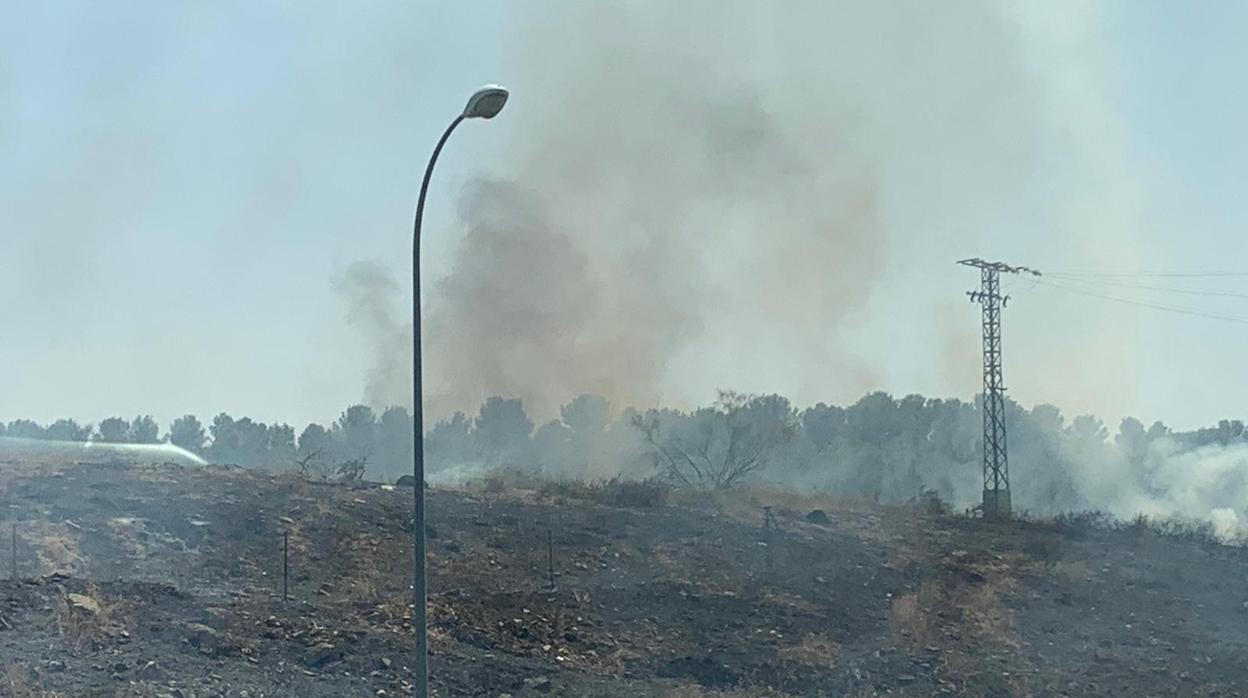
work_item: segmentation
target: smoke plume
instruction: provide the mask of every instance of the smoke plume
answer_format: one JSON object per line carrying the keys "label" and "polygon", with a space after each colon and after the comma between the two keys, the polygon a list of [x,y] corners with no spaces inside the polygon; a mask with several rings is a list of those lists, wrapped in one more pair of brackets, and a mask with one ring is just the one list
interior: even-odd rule
{"label": "smoke plume", "polygon": [[[1094,201],[1102,247],[1070,246],[1088,265],[1121,248],[1131,190],[1112,146],[1112,130],[1085,78],[1078,86],[1080,121],[1066,122],[1069,65],[1056,57],[1038,71],[1035,61],[1065,41],[1078,41],[1092,13],[1074,14],[1071,29],[998,3],[694,3],[542,3],[540,12],[519,12],[508,53],[514,99],[493,128],[509,129],[496,171],[463,187],[455,229],[438,234],[459,242],[448,274],[427,290],[426,409],[434,416],[471,408],[491,394],[518,396],[542,419],[579,392],[606,395],[615,405],[690,405],[706,401],[718,386],[789,395],[797,404],[852,400],[869,389],[969,395],[979,389],[972,342],[967,370],[947,371],[950,337],[975,340],[976,309],[960,306],[967,333],[951,330],[945,304],[977,281],[951,264],[964,255],[1032,258],[1037,248],[1081,239],[1080,222]],[[1018,361],[1070,376],[1027,383],[1022,371],[1014,395],[1114,415],[1117,399],[1132,389],[1122,368],[1124,321],[1074,321],[1064,325],[1097,338],[1077,365],[1052,366],[1050,343],[1029,341],[1043,330],[1010,326]],[[1072,192],[1049,183],[1072,172],[1086,187]],[[1044,155],[1058,142],[1075,145],[1058,165]],[[1037,210],[1020,203],[1038,190],[1055,201]],[[374,376],[405,376],[398,366],[378,368]],[[1110,172],[1116,184],[1098,189],[1096,174]],[[403,352],[389,351],[377,358],[400,360]]]}
{"label": "smoke plume", "polygon": [[365,403],[378,409],[393,405],[410,405],[412,323],[402,321],[398,301],[401,293],[399,284],[387,268],[376,262],[362,261],[352,264],[333,280],[333,288],[345,307],[347,322],[364,337],[364,346],[374,353],[367,361],[368,370],[364,398]]}
{"label": "smoke plume", "polygon": [[[868,295],[886,243],[878,214],[879,177],[870,155],[856,144],[861,118],[832,88],[810,82],[792,65],[753,78],[746,69],[757,47],[723,45],[714,33],[687,36],[695,8],[677,11],[655,5],[587,11],[565,4],[553,13],[559,20],[532,33],[534,42],[517,48],[529,69],[551,81],[541,100],[546,108],[515,137],[514,178],[482,181],[468,187],[461,209],[464,244],[432,307],[431,350],[441,388],[437,405],[470,405],[489,393],[521,395],[543,413],[580,391],[605,394],[618,404],[686,403],[695,398],[673,368],[703,372],[712,383],[755,373],[768,381],[777,362],[867,370],[829,336]],[[719,27],[739,33],[751,20],[741,15]],[[554,35],[576,38],[552,43]]]}

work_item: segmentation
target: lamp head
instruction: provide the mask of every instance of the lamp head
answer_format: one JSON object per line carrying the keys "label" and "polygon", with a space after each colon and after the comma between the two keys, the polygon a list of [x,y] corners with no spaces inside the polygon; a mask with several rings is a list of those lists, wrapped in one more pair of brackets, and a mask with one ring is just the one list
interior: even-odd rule
{"label": "lamp head", "polygon": [[503,108],[510,94],[505,88],[495,85],[488,85],[476,91],[469,99],[462,114],[466,118],[479,118],[490,119],[497,115]]}

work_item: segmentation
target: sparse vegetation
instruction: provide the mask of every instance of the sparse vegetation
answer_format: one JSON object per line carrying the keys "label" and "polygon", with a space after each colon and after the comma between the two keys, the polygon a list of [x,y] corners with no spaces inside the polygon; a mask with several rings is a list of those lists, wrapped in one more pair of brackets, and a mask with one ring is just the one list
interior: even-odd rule
{"label": "sparse vegetation", "polygon": [[[1213,582],[1242,572],[1238,556],[1199,545],[1201,534],[1140,519],[1124,525],[1094,514],[1001,526],[948,515],[918,497],[912,502],[884,506],[863,498],[800,494],[758,487],[708,493],[658,480],[547,480],[523,468],[504,468],[457,491],[430,490],[431,646],[439,664],[434,677],[453,694],[617,695],[619,685],[638,697],[787,698],[823,691],[843,696],[908,695],[1028,696],[1068,692],[1071,672],[1088,682],[1086,655],[1059,642],[1071,632],[1109,656],[1112,680],[1135,686],[1137,655],[1116,653],[1123,618],[1142,617],[1141,603],[1168,597],[1171,605],[1150,606],[1148,631],[1158,644],[1130,648],[1155,662],[1170,663],[1176,618],[1190,635],[1204,618],[1238,613]],[[197,685],[212,673],[232,675],[236,685],[306,686],[305,695],[349,695],[347,674],[396,694],[403,693],[401,661],[411,634],[409,495],[402,489],[215,468],[70,468],[6,471],[8,495],[47,502],[24,516],[55,510],[76,523],[33,525],[23,532],[24,556],[66,549],[62,533],[75,532],[78,572],[3,589],[2,620],[19,640],[41,626],[48,633],[29,647],[17,646],[37,672],[9,683],[53,690],[100,678],[92,666],[102,666],[137,686],[166,685],[165,676]],[[1238,672],[1222,656],[1238,649],[1205,644],[1210,664],[1183,665],[1193,686],[1212,686],[1216,672]],[[174,580],[183,591],[152,582],[87,582],[95,570],[140,563],[144,576]],[[280,601],[281,532],[290,533],[291,602]],[[1181,597],[1171,590],[1174,571],[1197,563],[1210,579],[1183,577]],[[123,488],[134,516],[119,518],[107,503]],[[291,673],[257,673],[265,657],[299,669]],[[549,586],[547,536],[553,534],[556,585]],[[71,668],[45,671],[51,645]],[[1179,686],[1149,673],[1150,688]],[[176,536],[199,536],[194,546]]]}
{"label": "sparse vegetation", "polygon": [[30,673],[17,662],[6,662],[0,675],[0,693],[8,698],[63,698],[61,693],[47,690],[31,677]]}
{"label": "sparse vegetation", "polygon": [[345,460],[337,464],[334,471],[343,482],[356,482],[362,479],[367,466],[367,456],[361,456]]}
{"label": "sparse vegetation", "polygon": [[[547,480],[636,482],[659,477],[673,486],[709,491],[761,486],[887,503],[911,503],[931,515],[972,507],[980,498],[978,467],[981,416],[975,403],[873,392],[846,406],[819,404],[798,411],[779,395],[751,396],[724,390],[713,404],[690,411],[669,409],[620,410],[601,396],[580,395],[560,407],[557,418],[537,426],[519,398],[486,398],[475,415],[454,414],[432,424],[425,439],[426,468],[432,482],[439,473],[465,471],[446,480],[461,481],[473,473],[508,470],[507,478],[518,481],[523,473]],[[1007,401],[1012,467],[1025,475],[1013,491],[1015,509],[1048,518],[1070,536],[1109,526],[1109,515],[1130,517],[1143,502],[1155,513],[1147,527],[1161,535],[1207,541],[1239,535],[1235,527],[1246,512],[1225,513],[1219,527],[1200,529],[1218,505],[1248,499],[1248,480],[1240,476],[1238,449],[1248,443],[1242,423],[1234,419],[1191,432],[1173,432],[1158,422],[1147,428],[1137,420],[1124,418],[1115,434],[1095,417],[1083,415],[1067,421],[1056,407],[1041,404],[1029,409]],[[0,436],[142,444],[164,439],[215,462],[329,478],[391,480],[410,471],[412,416],[401,406],[378,411],[354,404],[328,425],[310,424],[298,434],[290,425],[219,414],[206,425],[192,414],[177,418],[164,436],[151,416],[111,417],[95,425],[60,419],[47,426],[18,418],[0,426]],[[1110,466],[1122,476],[1121,488],[1094,488],[1085,478]],[[1217,475],[1218,488],[1189,478],[1210,469]]]}
{"label": "sparse vegetation", "polygon": [[95,583],[88,583],[82,593],[66,593],[55,609],[57,630],[64,642],[76,651],[80,651],[88,644],[101,644],[106,638],[119,636],[125,632],[120,612],[113,602],[104,598]]}
{"label": "sparse vegetation", "polygon": [[704,688],[694,683],[685,683],[665,693],[663,698],[791,698],[791,694],[783,693],[770,689],[760,688],[754,689],[748,688],[723,691]]}
{"label": "sparse vegetation", "polygon": [[935,613],[943,606],[944,598],[936,582],[927,580],[915,591],[905,593],[892,600],[890,621],[894,630],[906,642],[915,647],[927,646],[935,637],[937,631]]}
{"label": "sparse vegetation", "polygon": [[81,550],[79,531],[67,523],[36,522],[22,527],[18,535],[21,542],[31,547],[35,556],[38,574],[43,575],[57,574],[80,575],[87,569],[87,560]]}
{"label": "sparse vegetation", "polygon": [[1038,526],[1061,533],[1070,538],[1080,539],[1096,532],[1110,532],[1125,531],[1138,535],[1147,533],[1162,537],[1185,541],[1204,546],[1215,547],[1231,545],[1244,545],[1243,533],[1238,530],[1220,534],[1212,522],[1181,516],[1151,517],[1141,513],[1125,521],[1103,511],[1086,511],[1082,512],[1071,512],[1048,518],[1031,519]]}
{"label": "sparse vegetation", "polygon": [[838,662],[841,649],[840,644],[827,634],[821,633],[808,633],[804,635],[796,646],[784,648],[779,651],[781,657],[787,658],[809,667],[820,669],[832,669]]}
{"label": "sparse vegetation", "polygon": [[653,478],[639,481],[624,480],[617,477],[597,485],[591,485],[591,491],[598,502],[611,506],[647,509],[661,507],[667,504],[671,488],[665,483]]}

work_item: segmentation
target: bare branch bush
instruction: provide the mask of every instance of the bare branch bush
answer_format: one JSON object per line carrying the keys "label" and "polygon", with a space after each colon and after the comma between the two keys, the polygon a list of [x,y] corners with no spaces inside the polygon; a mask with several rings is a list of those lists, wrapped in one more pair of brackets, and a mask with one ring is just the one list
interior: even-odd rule
{"label": "bare branch bush", "polygon": [[318,467],[320,458],[323,454],[323,449],[317,449],[305,455],[294,459],[297,473],[302,476],[307,477],[314,469]]}
{"label": "bare branch bush", "polygon": [[361,455],[342,461],[336,466],[335,470],[341,480],[345,482],[356,482],[361,480],[366,469],[368,455]]}
{"label": "bare branch bush", "polygon": [[749,395],[721,390],[715,404],[687,413],[668,410],[654,410],[634,416],[633,421],[661,476],[679,484],[703,490],[720,490],[733,488],[766,465],[797,431],[796,412],[785,398],[775,395]]}

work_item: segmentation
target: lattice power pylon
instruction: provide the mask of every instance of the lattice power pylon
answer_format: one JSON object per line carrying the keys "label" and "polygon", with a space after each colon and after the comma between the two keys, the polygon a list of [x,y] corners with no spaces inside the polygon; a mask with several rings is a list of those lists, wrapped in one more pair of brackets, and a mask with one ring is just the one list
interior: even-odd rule
{"label": "lattice power pylon", "polygon": [[1040,272],[1033,269],[973,258],[961,260],[957,264],[979,268],[981,273],[981,288],[967,293],[971,300],[982,306],[983,386],[983,513],[985,518],[1000,519],[1010,517],[1011,509],[1002,364],[1001,312],[1010,298],[1000,294],[1000,273],[1026,273],[1039,276]]}

